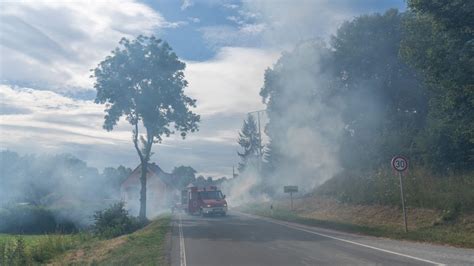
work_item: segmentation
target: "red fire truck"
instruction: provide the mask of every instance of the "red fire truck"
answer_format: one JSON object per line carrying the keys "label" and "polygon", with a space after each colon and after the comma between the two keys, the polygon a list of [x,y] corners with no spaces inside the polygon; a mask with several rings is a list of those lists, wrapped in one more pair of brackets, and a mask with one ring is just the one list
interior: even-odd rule
{"label": "red fire truck", "polygon": [[208,215],[219,214],[225,216],[227,212],[227,203],[225,197],[220,190],[218,190],[216,186],[202,187],[202,188],[195,186],[190,186],[181,191],[181,202],[182,206],[187,213],[194,215]]}

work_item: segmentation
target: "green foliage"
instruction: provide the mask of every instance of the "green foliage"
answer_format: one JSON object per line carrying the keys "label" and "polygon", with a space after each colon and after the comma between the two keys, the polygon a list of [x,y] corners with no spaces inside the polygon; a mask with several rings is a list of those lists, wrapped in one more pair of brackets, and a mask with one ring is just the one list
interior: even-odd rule
{"label": "green foliage", "polygon": [[0,265],[29,265],[31,262],[30,254],[27,252],[25,240],[20,236],[11,241],[7,242],[0,242]]}
{"label": "green foliage", "polygon": [[57,255],[62,253],[75,247],[80,243],[84,242],[90,239],[90,237],[84,237],[87,233],[81,233],[80,236],[82,237],[73,237],[66,235],[47,235],[39,239],[31,249],[31,257],[35,262],[46,263]]}
{"label": "green foliage", "polygon": [[195,175],[197,172],[196,170],[189,166],[178,166],[180,167],[175,167],[172,172],[173,178],[175,179],[176,185],[179,188],[183,188],[187,186],[191,182],[195,181]]}
{"label": "green foliage", "polygon": [[[461,212],[474,212],[474,180],[473,173],[464,175],[448,176],[433,176],[429,171],[421,170],[411,170],[404,178],[404,188],[406,204],[410,207],[416,207],[438,209],[446,211],[447,221],[455,217]],[[401,204],[399,184],[399,180],[397,175],[390,171],[381,171],[375,174],[370,172],[366,173],[352,171],[342,173],[326,182],[316,189],[315,193],[319,195],[323,195],[335,198],[343,202],[354,204],[374,204],[398,206]]]}
{"label": "green foliage", "polygon": [[0,265],[32,265],[48,263],[52,258],[85,242],[91,240],[91,235],[84,233],[78,233],[80,234],[68,235],[59,234],[37,235],[22,235],[18,236],[10,235],[0,235]]}
{"label": "green foliage", "polygon": [[60,215],[56,213],[52,210],[41,206],[25,205],[10,205],[0,209],[0,233],[32,234],[60,232],[73,232],[77,231],[75,224],[72,221],[65,218],[59,219]]}
{"label": "green foliage", "polygon": [[[152,144],[162,141],[163,136],[168,137],[174,133],[173,129],[179,131],[184,139],[188,131],[195,132],[198,128],[199,117],[189,109],[196,106],[196,100],[185,95],[184,90],[187,85],[184,75],[185,63],[181,62],[168,44],[159,39],[140,35],[132,41],[122,37],[119,46],[94,69],[92,77],[96,79],[94,87],[97,91],[95,103],[106,104],[106,113],[103,127],[108,131],[112,130],[123,115],[133,127],[133,142],[142,166],[140,202],[140,218],[146,221],[146,168],[152,154]],[[145,134],[139,135],[140,123],[145,130]]]}
{"label": "green foliage", "polygon": [[183,90],[187,85],[183,71],[186,65],[181,62],[168,44],[154,37],[139,36],[137,39],[130,41],[124,38],[120,42],[120,47],[115,49],[110,56],[100,63],[94,71],[93,75],[96,79],[95,87],[97,91],[96,103],[107,103],[104,129],[112,130],[121,116],[125,116],[128,122],[133,125],[137,125],[141,120],[148,136],[153,141],[161,141],[163,135],[168,136],[173,133],[170,124],[174,122],[174,128],[184,134],[188,131],[193,132],[197,130],[197,123],[200,117],[190,111],[188,107],[195,107],[196,100],[184,95]]}
{"label": "green foliage", "polygon": [[238,156],[242,159],[240,163],[239,162],[238,169],[241,174],[247,167],[252,166],[255,168],[258,167],[261,160],[261,156],[260,153],[262,152],[263,146],[261,146],[261,141],[256,122],[253,116],[249,114],[243,124],[241,131],[239,134],[238,143],[242,149],[242,152],[238,152]]}
{"label": "green foliage", "polygon": [[[85,162],[69,154],[47,155],[43,154],[31,155],[20,155],[15,152],[4,150],[0,152],[0,188],[0,202],[9,203],[11,208],[15,206],[31,206],[22,208],[32,214],[34,210],[27,210],[28,208],[49,209],[54,212],[55,219],[61,217],[69,220],[73,220],[80,226],[84,226],[89,222],[92,211],[102,207],[106,199],[119,199],[120,182],[131,170],[122,166],[117,168],[107,167],[101,174],[97,168],[88,166]],[[0,229],[4,220],[0,218]],[[0,216],[4,214],[0,208]],[[43,207],[30,207],[32,206],[45,206]]]}
{"label": "green foliage", "polygon": [[[304,158],[294,154],[304,154],[307,149],[318,149],[322,154],[313,161],[330,156],[332,145],[337,147],[335,159],[345,170],[322,186],[318,192],[335,197],[342,201],[354,203],[399,205],[400,201],[398,182],[388,170],[390,159],[396,154],[402,154],[410,158],[410,174],[406,177],[408,205],[446,210],[448,219],[455,217],[458,209],[472,211],[474,206],[472,176],[474,161],[474,60],[473,24],[474,2],[458,0],[450,1],[410,0],[410,12],[400,13],[396,10],[389,10],[383,14],[364,15],[344,23],[332,37],[329,47],[322,42],[307,42],[296,47],[292,52],[283,54],[276,64],[265,72],[265,83],[260,93],[266,105],[269,121],[265,131],[271,139],[265,154],[267,175],[282,173],[280,169],[292,169],[282,174],[286,176],[301,175],[298,166],[313,170],[305,173],[309,179],[319,175],[319,169],[334,167],[324,164],[319,168],[305,167]],[[320,145],[312,145],[292,151],[287,128],[309,128],[304,136],[310,139],[315,132]],[[337,124],[325,123],[324,117],[337,121],[342,120],[342,130],[331,131]]]}
{"label": "green foliage", "polygon": [[149,225],[143,229],[136,232],[128,236],[127,242],[112,251],[109,256],[99,263],[101,264],[112,265],[166,265],[167,263],[165,259],[166,249],[166,234],[170,232],[171,228],[170,224],[171,218],[168,216],[162,216],[155,220]]}
{"label": "green foliage", "polygon": [[346,106],[343,111],[343,119],[346,126],[346,131],[342,141],[340,155],[343,165],[347,168],[356,168],[375,169],[388,163],[394,154],[404,154],[413,159],[417,155],[413,150],[415,137],[424,126],[426,118],[428,100],[425,89],[414,71],[399,58],[399,47],[402,36],[402,21],[405,16],[392,9],[382,14],[364,15],[342,25],[336,35],[332,37],[332,45],[335,50],[335,68],[342,85],[338,90]]}
{"label": "green foliage", "polygon": [[115,196],[114,198],[118,198],[120,194],[120,187],[122,182],[131,174],[132,170],[132,169],[124,167],[125,166],[120,165],[120,166],[116,168],[112,167],[108,167],[104,168],[103,173],[103,177],[109,184],[110,188]]}
{"label": "green foliage", "polygon": [[129,215],[127,211],[125,210],[123,201],[112,205],[108,208],[100,211],[95,212],[94,217],[93,215],[94,221],[93,230],[96,235],[102,238],[111,238],[130,233],[135,231],[145,225],[136,218]]}
{"label": "green foliage", "polygon": [[405,33],[401,45],[400,53],[403,58],[422,73],[430,93],[428,125],[422,137],[423,141],[422,146],[424,160],[439,171],[447,172],[457,170],[474,169],[474,40],[474,23],[472,17],[474,10],[474,2],[459,0],[452,1],[444,0],[437,1],[421,0],[412,0],[407,2],[411,11],[404,24]]}

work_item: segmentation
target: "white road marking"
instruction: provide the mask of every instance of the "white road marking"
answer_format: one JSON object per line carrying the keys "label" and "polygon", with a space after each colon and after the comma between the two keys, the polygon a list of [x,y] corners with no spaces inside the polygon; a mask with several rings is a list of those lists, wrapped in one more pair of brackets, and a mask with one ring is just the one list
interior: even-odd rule
{"label": "white road marking", "polygon": [[184,239],[183,234],[182,223],[181,218],[181,214],[179,214],[179,230],[180,254],[180,265],[182,266],[186,266],[186,256]]}
{"label": "white road marking", "polygon": [[285,226],[292,229],[301,231],[317,235],[336,240],[356,245],[376,250],[396,255],[409,258],[420,261],[433,264],[434,265],[444,266],[445,264],[440,263],[420,258],[409,255],[396,252],[376,247],[356,242],[324,234],[305,229],[297,226],[282,222],[275,221],[272,219],[248,214],[239,212],[239,213],[249,217],[251,217],[269,222],[280,225]]}

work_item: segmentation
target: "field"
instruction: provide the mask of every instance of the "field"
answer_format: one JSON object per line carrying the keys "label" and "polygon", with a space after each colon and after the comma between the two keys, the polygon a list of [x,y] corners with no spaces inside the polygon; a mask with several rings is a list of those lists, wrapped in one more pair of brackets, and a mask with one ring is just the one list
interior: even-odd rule
{"label": "field", "polygon": [[21,265],[34,263],[34,264],[47,262],[56,256],[79,245],[84,242],[93,241],[93,238],[90,234],[82,233],[76,234],[58,234],[36,235],[18,235],[0,234],[0,265]]}

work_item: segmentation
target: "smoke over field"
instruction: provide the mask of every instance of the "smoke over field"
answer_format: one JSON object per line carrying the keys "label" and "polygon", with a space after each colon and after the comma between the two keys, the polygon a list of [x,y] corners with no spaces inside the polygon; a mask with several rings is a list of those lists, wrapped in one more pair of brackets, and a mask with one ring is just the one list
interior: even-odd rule
{"label": "smoke over field", "polygon": [[[64,154],[56,155],[22,155],[9,151],[0,151],[0,158],[0,206],[3,219],[0,220],[0,231],[10,226],[7,222],[17,223],[22,222],[26,225],[28,222],[26,217],[32,216],[33,222],[40,232],[42,224],[47,223],[49,219],[54,219],[59,225],[63,220],[80,227],[87,225],[91,222],[93,212],[120,200],[119,188],[121,180],[129,174],[130,170],[124,167],[112,168],[106,168],[100,173],[96,168],[90,167],[84,162],[71,155]],[[14,220],[6,222],[5,217],[10,217]]]}

